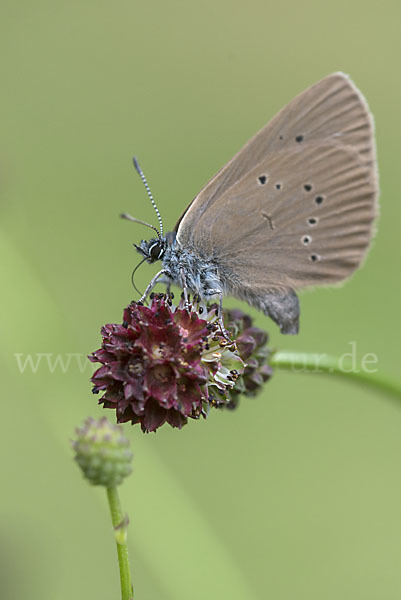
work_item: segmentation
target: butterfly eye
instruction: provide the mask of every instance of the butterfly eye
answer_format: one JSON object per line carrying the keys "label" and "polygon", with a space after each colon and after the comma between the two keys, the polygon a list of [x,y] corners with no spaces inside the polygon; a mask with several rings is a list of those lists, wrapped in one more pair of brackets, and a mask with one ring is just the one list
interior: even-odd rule
{"label": "butterfly eye", "polygon": [[316,204],[320,205],[321,204],[322,204],[324,199],[323,196],[319,196],[321,195],[317,196],[316,195],[315,200]]}
{"label": "butterfly eye", "polygon": [[267,177],[266,175],[262,175],[258,177],[258,180],[261,185],[264,185],[267,181]]}
{"label": "butterfly eye", "polygon": [[155,243],[150,247],[148,252],[151,259],[154,260],[158,260],[161,256],[163,252],[163,248],[158,244],[160,243]]}
{"label": "butterfly eye", "polygon": [[311,226],[313,226],[317,224],[317,219],[313,217],[309,217],[311,218],[308,218],[308,224]]}
{"label": "butterfly eye", "polygon": [[311,191],[312,189],[312,185],[310,184],[305,184],[304,187],[305,191]]}
{"label": "butterfly eye", "polygon": [[313,239],[309,236],[307,235],[302,238],[302,241],[304,245],[308,245],[312,240]]}

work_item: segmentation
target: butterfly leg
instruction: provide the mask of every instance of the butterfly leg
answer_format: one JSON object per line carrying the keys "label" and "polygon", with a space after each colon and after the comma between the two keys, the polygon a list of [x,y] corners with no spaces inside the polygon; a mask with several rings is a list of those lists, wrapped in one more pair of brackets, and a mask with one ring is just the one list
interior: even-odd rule
{"label": "butterfly leg", "polygon": [[230,335],[227,331],[224,326],[223,315],[223,293],[221,290],[217,289],[208,289],[207,291],[207,295],[210,296],[218,295],[219,297],[218,321],[220,326],[221,331],[223,335],[226,339],[231,341]]}
{"label": "butterfly leg", "polygon": [[189,311],[189,304],[188,289],[184,271],[183,269],[180,269],[181,283],[181,285],[183,289],[184,299],[185,305],[185,309]]}
{"label": "butterfly leg", "polygon": [[152,279],[145,290],[144,294],[142,296],[139,301],[143,303],[158,281],[162,275],[164,275],[168,273],[164,268],[163,270],[159,271]]}

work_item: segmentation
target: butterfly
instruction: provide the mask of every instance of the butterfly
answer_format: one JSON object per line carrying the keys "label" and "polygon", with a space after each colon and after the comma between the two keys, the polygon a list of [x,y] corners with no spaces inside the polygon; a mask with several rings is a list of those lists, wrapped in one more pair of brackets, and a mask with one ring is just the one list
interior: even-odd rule
{"label": "butterfly", "polygon": [[183,287],[186,300],[190,291],[205,300],[215,297],[219,298],[221,321],[223,296],[231,295],[262,311],[277,323],[282,334],[297,334],[299,329],[300,306],[297,291],[312,286],[333,284],[348,278],[361,263],[369,247],[377,214],[378,181],[373,119],[363,95],[347,75],[337,72],[324,78],[301,93],[286,106],[239,151],[204,187],[181,216],[173,231],[164,235],[162,221],[143,172],[134,158],[135,164],[158,216],[160,228],[156,228],[125,213],[122,217],[147,225],[156,231],[157,237],[142,242],[136,248],[148,263],[162,260],[162,269],[153,277],[141,299],[145,299],[158,280]]}

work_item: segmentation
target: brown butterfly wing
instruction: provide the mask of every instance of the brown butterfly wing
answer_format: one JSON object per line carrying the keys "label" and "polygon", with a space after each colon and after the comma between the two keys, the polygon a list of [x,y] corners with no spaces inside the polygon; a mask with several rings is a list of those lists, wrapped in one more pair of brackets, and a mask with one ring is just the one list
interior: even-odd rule
{"label": "brown butterfly wing", "polygon": [[245,286],[260,287],[283,286],[298,289],[315,284],[331,284],[346,278],[361,263],[371,238],[373,221],[376,214],[375,204],[376,190],[370,176],[370,168],[361,162],[360,156],[351,148],[330,144],[311,143],[300,150],[295,148],[269,155],[214,202],[213,209],[199,215],[191,240],[191,245],[201,256],[215,258],[220,267]]}
{"label": "brown butterfly wing", "polygon": [[195,250],[200,256],[216,262],[227,293],[246,300],[271,316],[285,333],[296,333],[298,327],[299,305],[294,290],[313,285],[334,283],[348,277],[360,263],[367,250],[372,232],[372,223],[376,214],[377,182],[372,120],[365,101],[347,76],[335,73],[308,89],[285,108],[260,132],[210,181],[193,202],[178,227],[177,238],[180,243]]}
{"label": "brown butterfly wing", "polygon": [[[353,147],[361,156],[361,160],[372,167],[372,177],[376,180],[375,150],[373,134],[373,121],[364,97],[347,75],[340,72],[331,74],[310,87],[297,96],[286,106],[263,128],[208,182],[177,222],[175,230],[180,229],[179,236],[184,244],[198,215],[211,207],[214,201],[242,177],[269,153],[293,147],[306,141],[331,141]],[[301,135],[303,140],[297,143]]]}

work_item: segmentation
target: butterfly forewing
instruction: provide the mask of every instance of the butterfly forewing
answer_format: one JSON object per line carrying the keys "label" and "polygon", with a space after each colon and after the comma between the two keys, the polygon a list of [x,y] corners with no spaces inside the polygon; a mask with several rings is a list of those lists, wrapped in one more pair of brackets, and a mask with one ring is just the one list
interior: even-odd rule
{"label": "butterfly forewing", "polygon": [[373,221],[376,214],[377,182],[372,120],[363,97],[346,75],[336,73],[322,80],[298,96],[262,129],[203,189],[190,206],[179,224],[177,236],[180,243],[197,251],[202,257],[214,259],[227,283],[227,291],[237,296],[239,287],[249,287],[261,294],[272,288],[297,289],[311,285],[333,283],[349,276],[362,260],[370,241]]}
{"label": "butterfly forewing", "polygon": [[[192,246],[200,255],[214,257],[226,279],[236,281],[235,285],[267,288],[282,286],[298,289],[310,285],[334,283],[348,276],[361,262],[370,240],[372,223],[375,216],[374,204],[375,188],[369,177],[369,168],[350,147],[312,143],[301,152],[295,149],[270,155],[215,201],[213,209],[200,215],[192,236]],[[229,215],[225,212],[229,204]]]}
{"label": "butterfly forewing", "polygon": [[349,78],[344,73],[334,73],[318,82],[300,94],[285,107],[236,154],[208,183],[201,191],[178,222],[176,226],[179,241],[186,246],[193,234],[193,229],[197,222],[199,216],[212,207],[215,201],[268,155],[280,151],[295,148],[301,149],[311,142],[328,142],[352,147],[361,157],[361,162],[368,165],[373,185],[377,185],[374,139],[373,134],[373,122],[364,97]]}

